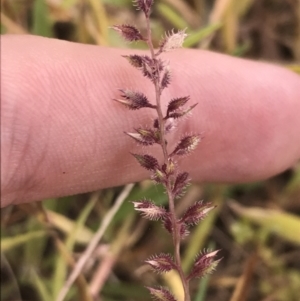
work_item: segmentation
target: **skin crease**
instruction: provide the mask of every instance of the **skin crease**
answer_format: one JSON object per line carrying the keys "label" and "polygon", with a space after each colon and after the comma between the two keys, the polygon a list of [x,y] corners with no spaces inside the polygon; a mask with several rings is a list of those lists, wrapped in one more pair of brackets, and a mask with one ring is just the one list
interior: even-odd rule
{"label": "skin crease", "polygon": [[[137,181],[150,177],[149,173],[140,166],[129,152],[152,154],[158,158],[162,158],[160,147],[140,147],[123,133],[139,126],[151,125],[156,111],[149,109],[129,111],[111,99],[119,97],[118,88],[130,88],[142,92],[154,103],[154,86],[124,59],[121,55],[144,53],[135,50],[113,49],[30,36],[1,36],[2,52],[1,89],[1,206],[90,191]],[[206,51],[181,49],[162,55],[169,61],[172,74],[172,84],[163,92],[162,99],[165,108],[171,98],[190,95],[189,105],[199,102],[191,117],[181,120],[176,131],[169,135],[170,151],[184,134],[200,133],[203,138],[196,151],[190,155],[179,159],[181,169],[189,172],[192,179],[197,182],[246,182],[265,179],[290,167],[300,158],[300,76],[278,66],[239,59]]]}

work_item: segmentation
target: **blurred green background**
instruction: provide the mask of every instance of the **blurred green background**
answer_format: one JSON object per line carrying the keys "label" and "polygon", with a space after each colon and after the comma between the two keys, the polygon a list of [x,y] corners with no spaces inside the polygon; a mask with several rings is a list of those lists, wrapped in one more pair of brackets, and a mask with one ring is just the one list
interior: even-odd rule
{"label": "blurred green background", "polygon": [[[216,203],[217,207],[204,222],[194,228],[192,233],[183,243],[183,267],[188,270],[199,250],[208,247],[222,249],[220,253],[223,258],[216,271],[211,277],[192,282],[193,301],[228,301],[300,301],[300,167],[299,163],[287,171],[267,181],[240,185],[191,185],[178,207],[178,213],[183,212],[182,203],[186,206],[200,199]],[[1,209],[1,300],[34,300],[48,301],[55,300],[74,265],[80,258],[123,188],[119,187],[91,193]],[[153,37],[155,46],[165,31],[188,28],[189,36],[185,43],[185,47],[208,49],[237,56],[273,62],[300,74],[300,0],[155,0],[152,17]],[[158,284],[171,287],[175,294],[181,294],[177,276],[173,274],[155,275],[142,262],[154,253],[172,251],[171,239],[159,223],[146,221],[137,214],[128,200],[134,200],[146,196],[161,204],[167,203],[162,188],[146,181],[136,185],[125,200],[117,213],[112,216],[110,223],[96,249],[88,259],[77,280],[69,291],[65,300],[97,300],[101,301],[126,300],[151,300],[144,286]],[[133,8],[130,0],[1,0],[1,33],[32,34],[78,42],[117,47],[144,47],[138,43],[127,44],[108,27],[114,24],[131,23],[142,30],[146,27],[143,16]]]}

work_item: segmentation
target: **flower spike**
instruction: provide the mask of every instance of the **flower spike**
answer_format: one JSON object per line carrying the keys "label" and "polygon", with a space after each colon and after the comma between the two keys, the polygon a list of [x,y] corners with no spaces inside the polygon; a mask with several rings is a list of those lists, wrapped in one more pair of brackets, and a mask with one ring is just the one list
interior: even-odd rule
{"label": "flower spike", "polygon": [[[111,27],[118,32],[128,41],[144,41],[149,47],[149,54],[129,54],[122,56],[128,61],[130,65],[137,69],[154,87],[150,97],[141,92],[128,89],[120,89],[121,97],[113,100],[120,103],[130,110],[138,110],[144,108],[153,109],[150,114],[145,115],[138,112],[138,118],[144,122],[145,118],[153,117],[153,121],[146,127],[133,127],[133,130],[123,132],[143,147],[153,146],[155,154],[143,154],[131,153],[142,167],[149,171],[151,181],[164,187],[169,204],[165,207],[161,206],[148,199],[137,200],[132,202],[135,209],[145,218],[152,221],[160,221],[172,238],[174,249],[174,254],[163,253],[152,255],[145,261],[155,272],[160,273],[174,271],[178,274],[185,295],[180,299],[187,301],[192,301],[189,289],[189,283],[191,279],[203,276],[213,271],[219,261],[215,259],[217,251],[199,253],[189,274],[185,274],[183,269],[180,256],[181,241],[190,233],[190,227],[202,221],[215,206],[210,203],[197,202],[189,207],[181,216],[177,217],[176,202],[183,194],[190,181],[188,172],[179,172],[179,165],[176,161],[177,157],[189,154],[195,150],[203,136],[195,134],[187,135],[179,140],[174,148],[168,139],[171,132],[175,130],[179,124],[178,119],[187,116],[194,109],[197,104],[187,105],[191,96],[176,96],[171,98],[166,108],[162,106],[162,95],[172,82],[169,61],[163,60],[161,54],[181,47],[187,35],[186,30],[172,31],[165,34],[159,44],[158,50],[155,50],[151,38],[151,28],[150,15],[154,0],[133,0],[134,6],[144,14],[146,32],[144,37],[137,28],[131,25],[116,25]],[[161,287],[154,288],[146,287],[155,301],[176,301],[175,297],[168,289]],[[161,155],[157,156],[157,145],[161,151]],[[135,78],[131,78],[131,82],[137,81]],[[138,87],[144,85],[137,82]]]}

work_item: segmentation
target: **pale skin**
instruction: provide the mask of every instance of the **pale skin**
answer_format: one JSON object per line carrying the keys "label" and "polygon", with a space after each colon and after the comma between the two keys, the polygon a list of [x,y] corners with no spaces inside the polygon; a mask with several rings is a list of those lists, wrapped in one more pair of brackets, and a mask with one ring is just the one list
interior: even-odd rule
{"label": "pale skin", "polygon": [[[103,48],[98,46],[85,45],[31,36],[1,36],[1,207],[9,205],[80,193],[142,180],[150,174],[139,166],[129,152],[152,154],[158,158],[163,158],[159,147],[140,147],[123,133],[139,126],[151,125],[156,111],[149,109],[130,111],[111,99],[119,97],[118,89],[123,88],[135,89],[147,95],[150,101],[154,102],[154,86],[126,61],[121,55],[139,53],[134,50]],[[171,63],[172,83],[162,96],[165,106],[171,98],[190,95],[190,104],[198,103],[190,117],[179,122],[177,130],[168,136],[170,150],[185,133],[200,133],[203,139],[195,152],[179,160],[181,170],[188,171],[195,182],[224,182],[228,183],[247,182],[265,179],[283,171],[297,162],[300,157],[300,76],[278,66],[240,59],[205,51],[180,49],[163,55]]]}

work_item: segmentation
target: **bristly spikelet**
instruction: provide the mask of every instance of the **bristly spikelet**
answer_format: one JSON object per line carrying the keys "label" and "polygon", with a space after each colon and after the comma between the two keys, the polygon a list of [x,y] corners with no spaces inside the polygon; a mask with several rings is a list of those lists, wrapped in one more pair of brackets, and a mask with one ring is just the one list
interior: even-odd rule
{"label": "bristly spikelet", "polygon": [[137,92],[127,89],[120,89],[122,99],[112,99],[122,104],[131,110],[137,110],[143,108],[151,108],[155,109],[157,107],[156,106],[151,104],[143,93],[139,92]]}
{"label": "bristly spikelet", "polygon": [[171,118],[178,119],[187,115],[191,112],[194,107],[196,107],[197,103],[189,107],[184,109],[180,109],[180,108],[173,112],[168,114],[168,118]]}
{"label": "bristly spikelet", "polygon": [[164,89],[167,88],[171,81],[171,73],[168,65],[167,67],[166,65],[164,73],[162,77],[161,83],[160,85],[162,91]]}
{"label": "bristly spikelet", "polygon": [[214,206],[210,203],[204,203],[203,201],[199,201],[189,207],[180,220],[190,226],[191,225],[195,225],[197,224],[207,216],[210,211],[216,207],[217,206]]}
{"label": "bristly spikelet", "polygon": [[171,156],[176,155],[186,155],[192,152],[196,148],[200,141],[200,136],[198,135],[192,135],[182,138],[181,140],[176,147],[172,153]]}
{"label": "bristly spikelet", "polygon": [[150,287],[146,287],[150,292],[150,293],[154,299],[154,300],[161,301],[177,301],[175,297],[173,295],[168,289],[161,287],[157,289],[152,288]]}
{"label": "bristly spikelet", "polygon": [[159,53],[163,52],[167,52],[174,49],[181,48],[183,44],[184,40],[187,36],[186,32],[185,34],[186,29],[183,30],[181,30],[176,33],[174,33],[173,29],[171,33],[165,35],[165,36],[161,41],[159,45]]}
{"label": "bristly spikelet", "polygon": [[125,132],[125,133],[139,143],[146,146],[152,145],[155,143],[159,143],[160,141],[160,136],[158,131],[146,128],[138,128],[134,130],[136,130],[136,133]]}
{"label": "bristly spikelet", "polygon": [[123,57],[127,59],[131,65],[137,68],[142,68],[144,62],[143,57],[144,56],[136,55],[123,55]]}
{"label": "bristly spikelet", "polygon": [[205,276],[213,272],[220,261],[222,259],[215,260],[214,261],[215,257],[219,251],[220,250],[214,250],[216,251],[208,252],[210,251],[205,251],[202,253],[198,254],[196,258],[192,269],[190,273],[187,278],[189,280],[195,278],[200,278]]}
{"label": "bristly spikelet", "polygon": [[136,211],[140,211],[144,217],[150,220],[159,220],[164,218],[167,214],[166,209],[162,207],[155,205],[152,201],[145,199],[146,200],[134,201],[132,202]]}
{"label": "bristly spikelet", "polygon": [[155,142],[156,141],[152,139],[148,139],[142,136],[141,134],[137,133],[123,132],[126,134],[130,137],[134,139],[134,140],[142,145],[147,146],[153,145]]}
{"label": "bristly spikelet", "polygon": [[179,231],[181,240],[182,239],[183,239],[189,235],[190,233],[189,229],[188,231],[188,226],[184,223],[179,223],[180,226]]}
{"label": "bristly spikelet", "polygon": [[173,193],[175,197],[181,194],[185,188],[186,188],[189,183],[189,174],[187,172],[183,172],[178,174],[173,185],[172,193]]}
{"label": "bristly spikelet", "polygon": [[190,98],[191,97],[187,96],[185,97],[181,97],[172,99],[169,103],[168,105],[167,112],[167,116],[169,116],[169,113],[173,112],[177,110],[181,107],[187,103]]}
{"label": "bristly spikelet", "polygon": [[[138,69],[142,72],[144,76],[148,78],[153,82],[158,78],[160,74],[164,69],[166,70],[168,69],[164,66],[164,62],[160,59],[153,58],[153,59],[146,55],[124,55],[126,56],[122,56],[127,59],[131,65]],[[167,85],[167,80],[168,82],[169,78],[165,78],[167,79],[164,79],[164,84]]]}
{"label": "bristly spikelet", "polygon": [[168,272],[174,269],[176,270],[177,268],[171,255],[170,254],[166,254],[162,253],[160,254],[151,256],[149,259],[145,260],[145,263],[149,264],[155,272],[159,273],[163,273]]}
{"label": "bristly spikelet", "polygon": [[149,15],[151,8],[151,7],[153,4],[153,0],[135,0],[133,1],[134,5],[135,6],[136,6],[138,10],[142,10],[145,14],[147,16]]}
{"label": "bristly spikelet", "polygon": [[132,154],[137,160],[141,166],[148,170],[152,170],[152,171],[159,168],[159,164],[157,160],[153,157],[149,155],[141,155],[132,153]]}
{"label": "bristly spikelet", "polygon": [[170,233],[172,234],[174,229],[172,222],[171,217],[169,212],[167,212],[167,213],[162,220],[163,221],[163,225],[166,230]]}
{"label": "bristly spikelet", "polygon": [[145,40],[137,28],[131,25],[124,24],[122,25],[115,25],[111,27],[113,29],[119,33],[125,40],[129,42],[142,40],[141,41]]}

